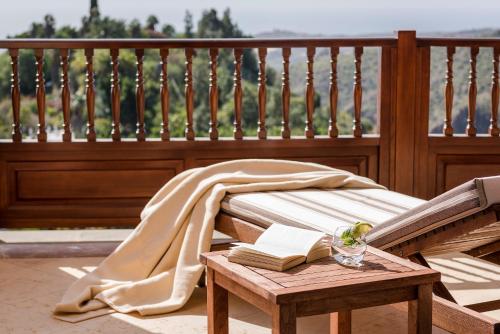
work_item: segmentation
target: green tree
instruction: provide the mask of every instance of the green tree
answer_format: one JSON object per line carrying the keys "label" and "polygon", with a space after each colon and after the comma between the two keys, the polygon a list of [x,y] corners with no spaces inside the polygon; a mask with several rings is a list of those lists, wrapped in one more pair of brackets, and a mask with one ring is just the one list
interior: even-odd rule
{"label": "green tree", "polygon": [[154,15],[151,15],[147,18],[146,23],[146,29],[148,29],[154,31],[156,30],[156,26],[160,23],[159,22],[158,18]]}
{"label": "green tree", "polygon": [[193,17],[192,13],[188,10],[185,12],[184,23],[184,37],[189,38],[190,38],[194,37],[193,28]]}

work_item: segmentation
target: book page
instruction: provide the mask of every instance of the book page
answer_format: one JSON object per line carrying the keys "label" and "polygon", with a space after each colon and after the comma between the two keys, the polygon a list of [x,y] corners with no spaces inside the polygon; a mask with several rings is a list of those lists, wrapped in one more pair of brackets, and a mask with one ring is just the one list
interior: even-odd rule
{"label": "book page", "polygon": [[261,244],[235,243],[238,247],[232,248],[233,254],[237,255],[241,251],[258,255],[264,256],[268,258],[283,260],[290,257],[305,256],[302,254],[293,249],[288,249],[281,247],[268,244]]}
{"label": "book page", "polygon": [[278,224],[273,224],[255,241],[255,246],[262,250],[266,249],[270,250],[277,249],[283,249],[295,255],[301,255],[306,256],[314,245],[320,241],[325,235],[323,232],[312,231]]}

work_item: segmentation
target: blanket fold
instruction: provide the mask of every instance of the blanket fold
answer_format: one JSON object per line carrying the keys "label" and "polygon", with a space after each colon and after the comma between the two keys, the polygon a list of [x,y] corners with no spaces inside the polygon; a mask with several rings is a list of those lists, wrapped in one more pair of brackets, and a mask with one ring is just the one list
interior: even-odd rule
{"label": "blanket fold", "polygon": [[348,172],[316,164],[279,160],[249,159],[225,162],[201,168],[190,169],[176,176],[161,188],[152,198],[141,213],[141,222],[130,236],[92,272],[73,283],[56,306],[54,311],[55,317],[66,321],[75,322],[116,311],[124,313],[137,312],[142,315],[151,315],[172,312],[182,307],[190,297],[204,268],[198,259],[200,253],[209,251],[216,216],[219,212],[220,204],[226,193],[234,193],[311,188],[384,188],[371,180]]}

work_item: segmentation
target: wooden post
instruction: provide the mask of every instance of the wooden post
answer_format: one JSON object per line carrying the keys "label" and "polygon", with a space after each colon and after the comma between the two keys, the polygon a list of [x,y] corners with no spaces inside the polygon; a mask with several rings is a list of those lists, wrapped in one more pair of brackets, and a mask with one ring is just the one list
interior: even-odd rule
{"label": "wooden post", "polygon": [[210,67],[209,84],[209,95],[210,115],[209,132],[209,136],[211,140],[217,140],[219,135],[218,130],[218,122],[217,118],[218,106],[218,95],[217,72],[217,59],[219,51],[217,48],[211,48],[209,51],[210,60],[209,63]]}
{"label": "wooden post", "polygon": [[282,51],[283,62],[282,83],[282,122],[281,135],[283,139],[289,139],[291,135],[291,131],[289,125],[289,117],[290,97],[289,74],[289,61],[291,53],[291,48],[283,48]]}
{"label": "wooden post", "polygon": [[242,97],[243,93],[241,79],[242,81],[242,73],[241,75],[242,64],[243,48],[234,48],[234,64],[235,66],[233,79],[234,103],[234,112],[233,133],[234,139],[240,140],[243,139],[243,133],[241,120],[242,116]]}
{"label": "wooden post", "polygon": [[383,185],[394,190],[394,171],[395,169],[393,156],[394,154],[394,141],[395,125],[393,121],[395,111],[394,90],[395,86],[394,63],[396,59],[396,47],[381,47],[379,58],[378,97],[377,106],[377,110],[378,130],[380,138],[380,148],[379,169],[378,182]]}
{"label": "wooden post", "polygon": [[394,171],[394,190],[409,195],[413,195],[414,163],[414,154],[415,132],[414,128],[415,120],[416,94],[417,47],[416,42],[416,31],[398,31],[396,74],[396,102],[395,125],[395,156],[394,156],[396,167]]}
{"label": "wooden post", "polygon": [[96,142],[95,123],[95,91],[93,61],[94,49],[85,49],[86,65],[86,98],[88,118],[86,134],[88,142]]}
{"label": "wooden post", "polygon": [[192,64],[194,52],[193,48],[186,48],[185,51],[185,58],[186,56],[185,65],[186,70],[185,75],[185,90],[186,112],[186,117],[185,138],[188,140],[195,140],[195,133],[193,127],[193,120],[194,100],[193,83],[192,68]]}
{"label": "wooden post", "polygon": [[228,291],[219,286],[215,282],[215,276],[216,274],[212,268],[207,268],[207,307],[208,329],[208,334],[228,334]]}
{"label": "wooden post", "polygon": [[258,51],[259,61],[258,84],[258,109],[259,113],[258,128],[258,139],[266,139],[267,135],[266,124],[266,62],[267,48],[259,48]]}
{"label": "wooden post", "polygon": [[69,49],[60,49],[61,67],[61,80],[60,78],[61,86],[61,94],[64,124],[63,125],[63,132],[62,139],[65,143],[71,141],[71,126],[70,103],[70,99],[69,76]]}
{"label": "wooden post", "polygon": [[432,284],[426,284],[418,287],[418,299],[408,302],[408,334],[432,334]]}
{"label": "wooden post", "polygon": [[144,49],[136,49],[136,64],[137,68],[136,79],[136,104],[137,122],[136,137],[138,141],[145,141],[146,134],[145,133],[144,115],[145,111],[145,101],[144,82],[143,65],[144,53]]}
{"label": "wooden post", "polygon": [[313,123],[314,107],[314,94],[315,96],[314,87],[314,73],[313,69],[315,52],[315,47],[307,47],[307,63],[306,86],[306,116],[305,133],[305,137],[309,139],[314,138],[314,127]]}
{"label": "wooden post", "polygon": [[160,57],[161,59],[160,63],[161,67],[160,82],[160,96],[161,106],[162,120],[160,134],[162,141],[167,141],[170,139],[169,124],[169,98],[168,77],[167,72],[169,49],[160,49]]}
{"label": "wooden post", "polygon": [[279,304],[277,305],[273,305],[272,312],[272,334],[296,334],[296,304]]}
{"label": "wooden post", "polygon": [[111,61],[112,70],[111,75],[111,102],[112,124],[112,130],[111,132],[112,140],[116,142],[121,140],[120,125],[120,94],[119,71],[119,59],[118,61],[119,53],[119,49],[110,49]]}
{"label": "wooden post", "polygon": [[330,334],[351,334],[352,328],[352,311],[341,311],[340,312],[332,313],[330,315]]}
{"label": "wooden post", "polygon": [[38,121],[38,125],[37,138],[39,142],[47,142],[47,136],[45,122],[46,103],[45,82],[43,71],[43,65],[44,49],[35,49],[36,69],[36,95],[37,99]]}
{"label": "wooden post", "polygon": [[330,106],[330,113],[328,133],[330,138],[334,138],[338,137],[337,116],[338,93],[337,72],[337,60],[339,52],[339,47],[330,47],[330,63],[331,67],[330,76],[329,88]]}
{"label": "wooden post", "polygon": [[353,126],[353,136],[359,139],[362,135],[361,119],[362,99],[362,79],[361,66],[363,50],[363,47],[355,47],[354,53],[355,55],[354,59],[355,67],[354,75],[353,92],[354,115]]}
{"label": "wooden post", "polygon": [[11,90],[12,112],[13,117],[12,130],[12,138],[13,142],[22,142],[22,136],[20,128],[20,99],[19,76],[18,63],[19,53],[19,49],[10,49],[9,52],[11,59],[11,65],[12,69],[11,76]]}
{"label": "wooden post", "polygon": [[499,66],[500,48],[496,46],[493,51],[493,58],[492,63],[493,67],[491,81],[491,116],[490,120],[489,133],[491,136],[498,137],[500,133],[498,126],[498,113],[500,92],[499,91]]}

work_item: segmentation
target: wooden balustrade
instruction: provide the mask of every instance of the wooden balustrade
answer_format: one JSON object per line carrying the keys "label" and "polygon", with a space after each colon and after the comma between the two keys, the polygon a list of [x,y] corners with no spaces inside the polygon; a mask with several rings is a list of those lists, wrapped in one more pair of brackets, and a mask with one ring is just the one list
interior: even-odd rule
{"label": "wooden balustrade", "polygon": [[62,116],[62,142],[72,141],[71,114],[70,65],[70,54],[74,50],[83,49],[85,64],[86,140],[90,142],[97,141],[95,122],[95,104],[97,94],[95,85],[94,62],[95,50],[109,49],[111,69],[109,74],[110,82],[111,138],[116,142],[121,141],[121,99],[120,76],[120,49],[135,49],[136,63],[136,141],[146,141],[146,130],[149,126],[145,121],[145,88],[144,59],[147,50],[158,49],[160,57],[159,69],[160,75],[160,106],[161,110],[160,139],[165,142],[170,140],[169,118],[170,108],[170,98],[168,72],[169,49],[184,49],[185,61],[184,89],[186,114],[186,122],[184,131],[186,140],[195,140],[195,134],[193,117],[195,108],[194,102],[193,61],[197,48],[208,49],[209,85],[209,101],[210,117],[208,132],[210,140],[219,140],[218,121],[218,106],[219,102],[217,78],[217,60],[220,49],[232,49],[234,58],[233,90],[234,106],[233,135],[234,139],[242,139],[244,131],[243,116],[243,95],[242,70],[244,49],[255,49],[258,61],[258,76],[257,80],[258,102],[258,120],[255,136],[260,139],[267,139],[268,135],[266,120],[267,89],[266,60],[269,49],[281,49],[283,69],[281,80],[281,105],[282,109],[281,138],[291,139],[290,109],[290,101],[292,94],[290,80],[290,59],[293,48],[305,48],[307,60],[305,95],[305,124],[304,137],[315,138],[314,118],[315,100],[314,73],[314,59],[317,48],[328,47],[331,54],[328,137],[333,138],[339,137],[339,130],[337,124],[337,107],[339,96],[339,87],[337,81],[337,60],[341,48],[353,47],[355,51],[354,58],[355,67],[354,80],[354,114],[353,137],[361,137],[361,104],[362,100],[361,75],[361,58],[364,47],[396,47],[395,38],[341,38],[337,39],[245,39],[175,40],[16,40],[0,41],[0,47],[8,48],[12,63],[12,107],[13,113],[12,140],[19,143],[22,139],[20,110],[21,96],[19,85],[18,53],[20,49],[31,49],[35,50],[36,72],[36,95],[38,118],[37,141],[42,142],[47,141],[46,121],[46,98],[44,72],[44,51],[48,49],[58,50],[60,57],[60,79]]}

